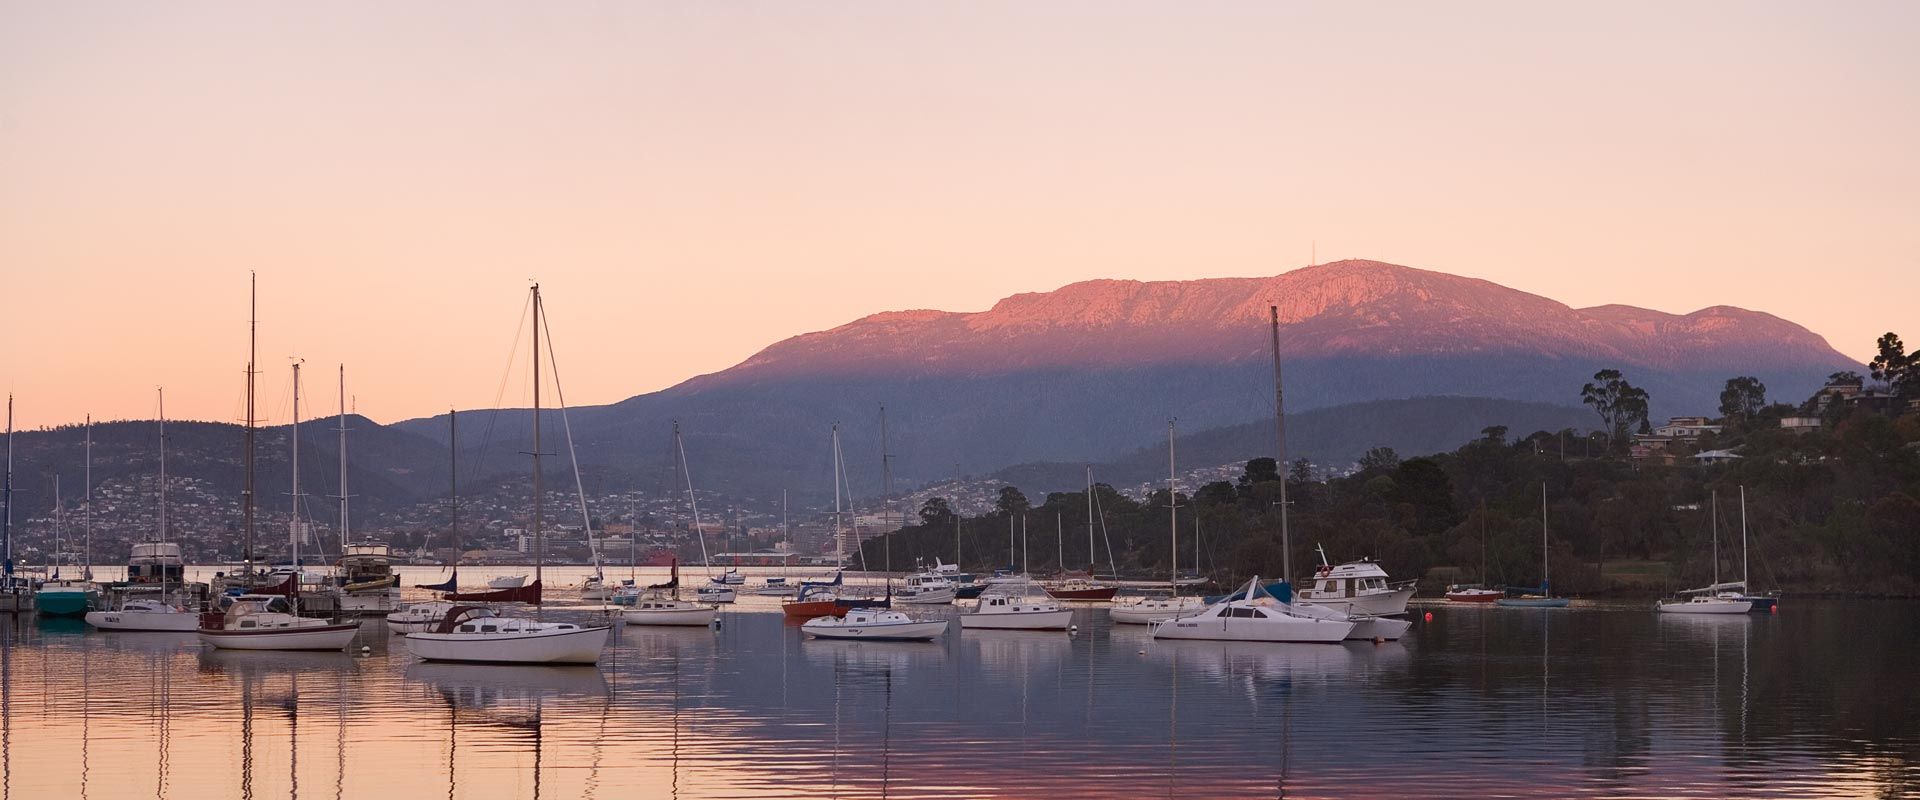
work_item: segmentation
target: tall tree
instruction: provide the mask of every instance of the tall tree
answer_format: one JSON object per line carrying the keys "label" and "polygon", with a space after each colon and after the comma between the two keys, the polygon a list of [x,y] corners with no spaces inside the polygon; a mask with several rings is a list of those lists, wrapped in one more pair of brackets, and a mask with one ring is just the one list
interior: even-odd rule
{"label": "tall tree", "polygon": [[1871,376],[1875,379],[1885,382],[1894,393],[1901,395],[1920,394],[1920,351],[1910,354],[1906,353],[1902,339],[1892,331],[1878,338],[1878,354],[1869,364]]}
{"label": "tall tree", "polygon": [[1719,411],[1723,418],[1749,418],[1765,406],[1765,397],[1766,387],[1758,378],[1749,376],[1740,376],[1728,380],[1720,396]]}
{"label": "tall tree", "polygon": [[1606,426],[1613,447],[1625,448],[1630,433],[1637,427],[1644,431],[1648,425],[1649,396],[1646,391],[1631,385],[1618,369],[1603,369],[1595,374],[1593,382],[1583,385],[1581,392],[1583,403],[1593,407]]}
{"label": "tall tree", "polygon": [[1379,470],[1391,470],[1398,467],[1401,459],[1395,450],[1390,447],[1375,447],[1368,450],[1357,463],[1362,471]]}
{"label": "tall tree", "polygon": [[954,514],[947,500],[942,497],[931,497],[923,503],[917,514],[924,525],[946,527],[952,525]]}
{"label": "tall tree", "polygon": [[1010,515],[1021,513],[1031,508],[1031,504],[1027,497],[1017,488],[1012,486],[1004,486],[999,490],[996,502],[996,508],[1001,514]]}

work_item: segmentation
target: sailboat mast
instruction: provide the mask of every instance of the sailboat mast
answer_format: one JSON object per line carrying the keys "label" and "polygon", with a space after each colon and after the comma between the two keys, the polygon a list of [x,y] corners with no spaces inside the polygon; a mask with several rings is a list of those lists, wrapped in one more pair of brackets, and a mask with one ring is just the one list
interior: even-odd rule
{"label": "sailboat mast", "polygon": [[11,544],[11,521],[13,486],[14,445],[13,438],[13,396],[9,393],[7,405],[7,421],[6,425],[7,451],[4,481],[4,488],[0,490],[0,533],[0,550],[4,550],[4,568],[9,584],[11,584],[14,567]]}
{"label": "sailboat mast", "polygon": [[450,496],[451,512],[450,516],[451,536],[454,544],[456,573],[461,549],[459,530],[459,508],[457,486],[457,410],[450,407],[449,420],[450,464]]}
{"label": "sailboat mast", "polygon": [[1057,570],[1065,572],[1064,551],[1064,528],[1062,515],[1056,511]]}
{"label": "sailboat mast", "polygon": [[1283,383],[1279,344],[1279,323],[1277,305],[1271,305],[1270,309],[1276,409],[1276,469],[1278,473],[1280,486],[1279,493],[1282,546],[1283,573],[1289,584],[1292,576],[1290,562],[1291,549],[1288,518],[1287,473]]}
{"label": "sailboat mast", "polygon": [[[889,520],[892,520],[895,504],[891,479],[891,456],[889,451],[885,407],[883,403],[879,408],[882,458],[883,468],[883,493],[886,498],[885,514]],[[883,558],[885,571],[890,575],[891,570],[890,547],[892,536],[890,531],[883,540]]]}
{"label": "sailboat mast", "polygon": [[1092,470],[1090,463],[1086,468],[1087,529],[1089,542],[1089,577],[1093,577],[1097,564],[1097,557],[1095,553],[1094,534],[1095,519],[1094,515]]}
{"label": "sailboat mast", "polygon": [[840,447],[837,423],[832,426],[832,449],[834,484],[834,533],[836,564],[837,569],[843,567],[843,539],[844,535],[842,521],[841,492]]}
{"label": "sailboat mast", "polygon": [[1174,595],[1178,597],[1178,573],[1177,562],[1178,558],[1177,541],[1178,537],[1177,508],[1175,481],[1175,420],[1169,419],[1168,424],[1169,462],[1169,477],[1168,481],[1170,521],[1170,588]]}
{"label": "sailboat mast", "polygon": [[1550,596],[1549,561],[1550,563],[1549,553],[1547,512],[1547,490],[1546,483],[1542,481],[1542,520],[1543,542],[1542,561],[1543,571],[1542,584],[1543,594]]}
{"label": "sailboat mast", "polygon": [[246,365],[246,406],[244,461],[243,518],[243,550],[244,572],[250,577],[254,571],[254,543],[256,508],[255,473],[256,451],[256,421],[255,388],[257,345],[257,274],[250,273],[250,292],[249,353]]}
{"label": "sailboat mast", "polygon": [[86,420],[85,463],[84,477],[85,503],[84,519],[85,535],[84,557],[85,561],[83,579],[92,580],[91,541],[93,529],[91,509],[91,450],[92,446],[91,433],[91,418],[89,413]]}
{"label": "sailboat mast", "polygon": [[1719,565],[1717,551],[1718,532],[1717,513],[1717,490],[1710,493],[1711,547],[1713,562],[1713,584],[1719,584]]}
{"label": "sailboat mast", "polygon": [[297,359],[292,364],[293,377],[291,437],[292,443],[292,499],[293,505],[290,521],[291,562],[297,578],[300,566],[299,551],[301,536],[299,517],[301,498],[299,479],[299,437],[298,428],[300,416],[299,398],[301,361]]}
{"label": "sailboat mast", "polygon": [[539,286],[536,282],[531,289],[532,297],[533,330],[532,339],[533,386],[532,433],[533,488],[534,492],[532,523],[535,538],[536,560],[535,586],[542,585],[544,556],[543,505],[543,480],[541,460],[541,426],[540,357],[541,303]]}
{"label": "sailboat mast", "polygon": [[58,579],[60,575],[59,568],[60,562],[60,557],[64,548],[63,544],[64,528],[64,511],[61,487],[61,475],[56,471],[53,475],[55,501],[55,544],[49,560],[52,567],[50,571],[51,578]]}
{"label": "sailboat mast", "polygon": [[339,458],[339,495],[340,543],[343,554],[350,540],[349,501],[347,465],[348,442],[345,415],[347,410],[344,386],[344,363],[339,366],[339,397],[340,409],[338,418]]}
{"label": "sailboat mast", "polygon": [[1740,485],[1742,548],[1742,586],[1743,592],[1752,592],[1751,587],[1745,585],[1749,579],[1748,568],[1748,529],[1744,485]]}
{"label": "sailboat mast", "polygon": [[157,389],[158,395],[159,455],[158,518],[158,541],[167,542],[167,494],[166,445],[164,402],[164,389]]}
{"label": "sailboat mast", "polygon": [[703,567],[710,578],[711,575],[711,560],[706,547],[697,502],[692,483],[679,424],[675,420],[672,435],[676,454],[684,477],[692,521],[701,547]]}

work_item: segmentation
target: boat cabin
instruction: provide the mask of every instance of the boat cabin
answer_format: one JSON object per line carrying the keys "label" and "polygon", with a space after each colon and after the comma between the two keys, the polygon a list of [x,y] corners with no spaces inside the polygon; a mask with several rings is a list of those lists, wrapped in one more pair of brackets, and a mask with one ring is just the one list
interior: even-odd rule
{"label": "boat cabin", "polygon": [[148,542],[133,544],[127,567],[127,582],[136,584],[159,583],[178,584],[184,582],[184,562],[180,545],[172,542]]}
{"label": "boat cabin", "polygon": [[1324,565],[1317,570],[1311,583],[1299,592],[1301,598],[1307,600],[1327,600],[1357,597],[1394,591],[1388,582],[1388,576],[1378,564],[1365,560],[1332,566]]}

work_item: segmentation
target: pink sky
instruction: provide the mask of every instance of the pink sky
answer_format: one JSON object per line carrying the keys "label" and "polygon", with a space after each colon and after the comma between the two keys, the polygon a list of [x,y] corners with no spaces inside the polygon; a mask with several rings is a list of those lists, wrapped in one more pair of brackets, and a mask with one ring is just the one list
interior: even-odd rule
{"label": "pink sky", "polygon": [[729,366],[775,340],[890,308],[982,309],[1001,296],[1097,277],[1159,279],[1274,274],[1319,258],[1365,257],[1488,279],[1580,306],[1617,302],[1682,312],[1724,302],[1801,321],[1859,359],[1888,328],[1920,343],[1920,3],[1689,3],[834,3],[39,3],[0,1],[0,384],[18,395],[20,426],[153,415],[153,387],[167,386],[169,416],[229,420],[240,417],[247,270],[261,272],[262,407],[283,423],[287,356],[304,356],[328,399],[333,366],[345,361],[360,412],[384,421],[493,404],[528,277],[545,284],[571,403],[605,403]]}

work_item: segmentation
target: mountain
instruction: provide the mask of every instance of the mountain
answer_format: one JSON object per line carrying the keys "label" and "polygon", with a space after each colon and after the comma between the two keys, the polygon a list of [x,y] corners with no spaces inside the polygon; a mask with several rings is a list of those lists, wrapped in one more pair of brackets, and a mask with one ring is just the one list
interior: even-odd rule
{"label": "mountain", "polygon": [[[664,464],[668,429],[678,419],[699,485],[765,495],[787,488],[804,498],[831,496],[828,426],[838,421],[855,494],[879,489],[878,405],[887,404],[896,483],[909,485],[1031,462],[1084,462],[1118,458],[1176,417],[1190,431],[1243,423],[1272,414],[1268,305],[1279,306],[1290,412],[1377,400],[1450,395],[1578,406],[1578,388],[1600,369],[1615,367],[1651,393],[1654,415],[1712,414],[1726,377],[1759,376],[1775,397],[1799,401],[1833,371],[1860,367],[1806,328],[1765,313],[1718,306],[1680,316],[1619,305],[1581,309],[1481,280],[1370,261],[1341,261],[1269,277],[1152,282],[1097,280],[1007,298],[983,312],[904,311],[875,314],[833,329],[785,339],[731,368],[607,406],[574,409],[570,420],[583,462],[640,469]],[[527,448],[525,411],[498,413],[488,449],[502,459]],[[399,424],[426,437],[443,437],[444,417]],[[463,449],[481,443],[477,425],[463,424]]]}

